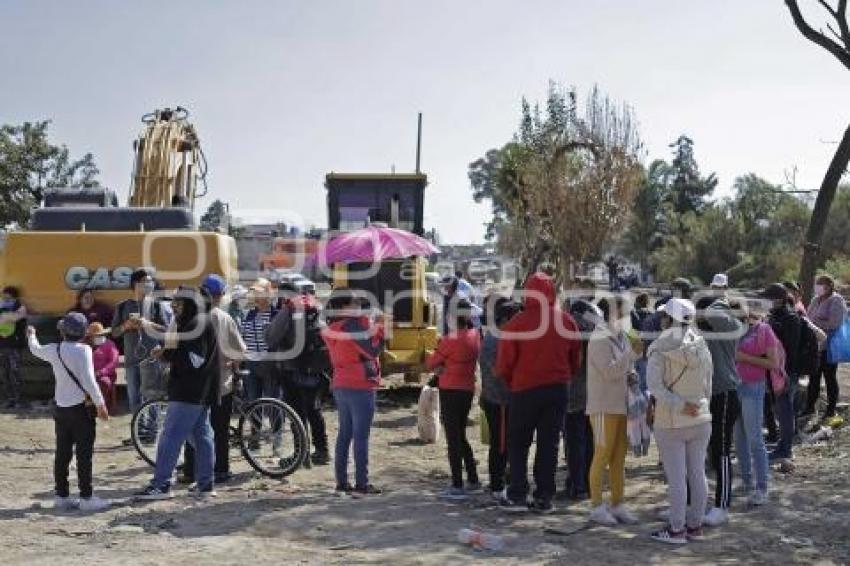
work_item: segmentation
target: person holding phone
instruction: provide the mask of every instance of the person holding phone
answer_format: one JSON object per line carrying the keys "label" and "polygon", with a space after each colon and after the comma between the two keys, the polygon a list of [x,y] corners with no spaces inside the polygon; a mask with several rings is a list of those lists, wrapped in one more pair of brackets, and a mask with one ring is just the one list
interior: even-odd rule
{"label": "person holding phone", "polygon": [[[35,329],[31,326],[26,329],[29,349],[34,356],[51,364],[55,379],[55,409],[54,414],[56,441],[54,468],[55,490],[55,508],[64,510],[76,508],[85,511],[98,511],[109,507],[109,502],[94,495],[92,483],[92,464],[96,430],[95,416],[107,421],[109,414],[95,377],[91,347],[83,343],[86,336],[87,318],[80,313],[70,312],[57,325],[61,336],[61,343],[41,345],[37,338]],[[70,464],[75,451],[80,500],[71,498],[68,478]]]}

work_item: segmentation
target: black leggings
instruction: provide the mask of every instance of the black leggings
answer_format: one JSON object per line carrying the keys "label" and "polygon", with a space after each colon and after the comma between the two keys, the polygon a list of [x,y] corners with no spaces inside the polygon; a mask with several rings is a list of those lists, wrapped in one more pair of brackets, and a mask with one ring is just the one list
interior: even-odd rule
{"label": "black leggings", "polygon": [[712,417],[712,428],[709,446],[709,454],[711,466],[715,471],[716,477],[715,508],[728,509],[731,501],[733,469],[731,459],[734,426],[740,411],[739,399],[735,390],[731,390],[726,392],[713,395],[710,401],[710,409]]}
{"label": "black leggings", "polygon": [[448,456],[452,478],[452,487],[463,488],[463,468],[466,468],[467,478],[470,483],[478,483],[476,465],[471,447],[466,438],[466,427],[468,416],[472,406],[473,392],[460,390],[452,390],[440,389],[439,393],[442,418],[445,431],[448,450]]}
{"label": "black leggings", "polygon": [[54,466],[54,474],[56,495],[60,497],[68,497],[70,492],[69,483],[69,466],[76,450],[76,455],[78,482],[81,497],[85,499],[92,497],[92,463],[93,451],[96,435],[96,425],[94,417],[83,404],[70,407],[56,407],[54,412],[56,443],[56,448]]}
{"label": "black leggings", "polygon": [[831,364],[827,363],[827,351],[821,352],[820,362],[817,370],[814,375],[810,377],[807,396],[807,413],[813,413],[820,394],[821,375],[826,383],[827,401],[827,408],[824,416],[829,417],[834,416],[839,394],[839,387],[837,379],[837,364]]}
{"label": "black leggings", "polygon": [[488,468],[490,481],[490,489],[495,492],[502,491],[505,486],[505,475],[507,464],[507,446],[508,404],[502,405],[481,399],[481,407],[486,416],[489,432]]}

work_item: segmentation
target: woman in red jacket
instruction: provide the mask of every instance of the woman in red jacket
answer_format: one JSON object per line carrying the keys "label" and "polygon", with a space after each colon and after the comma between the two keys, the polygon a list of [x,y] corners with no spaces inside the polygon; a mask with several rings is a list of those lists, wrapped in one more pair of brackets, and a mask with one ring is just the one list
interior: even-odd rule
{"label": "woman in red jacket", "polygon": [[[435,351],[430,354],[426,362],[430,370],[442,369],[438,379],[441,412],[448,446],[448,456],[452,478],[452,486],[440,497],[456,501],[466,499],[468,490],[476,490],[480,488],[473,452],[466,438],[466,425],[474,394],[475,384],[475,374],[480,348],[480,335],[471,322],[471,305],[465,300],[460,300],[447,318],[450,332],[441,338]],[[463,478],[464,465],[467,473],[467,489],[464,489]]]}
{"label": "woman in red jacket", "polygon": [[[380,382],[380,372],[379,357],[384,347],[384,320],[374,322],[362,308],[360,295],[355,291],[347,289],[335,289],[329,301],[327,310],[329,325],[322,329],[322,337],[326,344],[333,369],[332,382],[333,395],[338,409],[339,427],[335,450],[335,461],[336,491],[364,495],[380,494],[381,490],[368,482],[368,446],[370,431],[375,410],[376,392]],[[348,458],[353,444],[355,467],[355,486],[351,486],[348,480]]]}

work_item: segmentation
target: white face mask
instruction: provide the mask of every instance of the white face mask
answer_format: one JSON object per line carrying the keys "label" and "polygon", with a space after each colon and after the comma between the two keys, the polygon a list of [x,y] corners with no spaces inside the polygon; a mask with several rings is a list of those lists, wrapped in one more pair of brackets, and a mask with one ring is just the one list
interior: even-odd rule
{"label": "white face mask", "polygon": [[819,285],[815,285],[815,292],[816,296],[821,297],[825,295],[826,295],[827,287],[824,285],[817,284]]}
{"label": "white face mask", "polygon": [[106,341],[106,337],[104,336],[98,336],[93,338],[93,344],[97,346],[103,345]]}
{"label": "white face mask", "polygon": [[146,295],[149,294],[153,293],[155,289],[155,283],[151,281],[147,281],[143,283],[143,289]]}

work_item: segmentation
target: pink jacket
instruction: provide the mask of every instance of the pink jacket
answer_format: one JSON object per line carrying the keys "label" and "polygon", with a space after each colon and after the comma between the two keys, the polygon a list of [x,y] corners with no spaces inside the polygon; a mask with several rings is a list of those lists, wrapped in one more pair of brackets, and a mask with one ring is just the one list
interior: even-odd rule
{"label": "pink jacket", "polygon": [[93,347],[93,363],[96,377],[98,381],[105,379],[115,384],[117,377],[116,369],[119,362],[119,352],[114,342],[108,338],[102,345]]}

